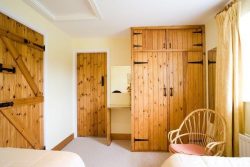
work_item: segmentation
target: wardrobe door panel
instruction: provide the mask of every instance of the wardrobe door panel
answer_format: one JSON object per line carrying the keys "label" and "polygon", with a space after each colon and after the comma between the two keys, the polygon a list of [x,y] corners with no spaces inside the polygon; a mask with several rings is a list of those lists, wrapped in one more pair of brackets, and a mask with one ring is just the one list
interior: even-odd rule
{"label": "wardrobe door panel", "polygon": [[185,75],[185,90],[186,110],[186,115],[193,111],[194,110],[200,108],[204,108],[204,87],[203,68],[203,57],[202,52],[188,52],[187,55]]}
{"label": "wardrobe door panel", "polygon": [[184,95],[183,74],[184,67],[183,69],[184,62],[183,64],[184,59],[183,52],[169,52],[168,54],[170,73],[169,89],[170,105],[170,128],[171,130],[176,129],[179,127],[184,118],[184,104],[183,99]]}
{"label": "wardrobe door panel", "polygon": [[143,30],[133,30],[132,35],[132,48],[134,51],[138,51],[142,50],[143,42]]}
{"label": "wardrobe door panel", "polygon": [[143,30],[143,49],[146,50],[153,50],[158,51],[156,50],[161,50],[165,49],[166,45],[165,47],[165,35],[166,31],[164,30]]}
{"label": "wardrobe door panel", "polygon": [[203,49],[203,33],[201,28],[199,29],[194,29],[190,30],[192,31],[192,51],[201,51],[202,53]]}
{"label": "wardrobe door panel", "polygon": [[166,134],[168,133],[169,129],[169,122],[168,118],[169,112],[169,105],[168,103],[169,99],[168,92],[167,90],[169,86],[168,82],[169,78],[169,72],[168,65],[167,52],[158,52],[158,98],[158,145],[157,150],[159,150],[163,151],[168,149],[168,146],[166,138]]}
{"label": "wardrobe door panel", "polygon": [[134,101],[133,110],[132,108],[133,130],[132,149],[138,151],[145,151],[149,150],[160,151],[167,150],[168,146],[167,144],[166,135],[169,129],[168,112],[169,108],[168,105],[168,92],[167,88],[169,84],[168,81],[168,61],[166,52],[139,52],[134,54],[134,61],[133,74]]}
{"label": "wardrobe door panel", "polygon": [[134,85],[133,84],[134,92],[134,108],[132,109],[133,117],[132,117],[134,124],[134,135],[132,141],[134,144],[133,150],[143,150],[148,149],[148,143],[149,139],[148,134],[148,99],[147,101],[148,95],[148,88],[147,83],[148,79],[148,75],[147,71],[148,67],[147,68],[148,64],[147,52],[139,52],[135,54],[134,55],[133,73]]}

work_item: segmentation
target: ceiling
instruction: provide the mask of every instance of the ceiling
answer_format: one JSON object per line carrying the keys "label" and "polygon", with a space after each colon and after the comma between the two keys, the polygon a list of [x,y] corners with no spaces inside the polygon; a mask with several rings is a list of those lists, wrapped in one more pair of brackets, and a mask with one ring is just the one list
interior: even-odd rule
{"label": "ceiling", "polygon": [[215,15],[218,10],[224,6],[229,0],[23,0],[29,5],[52,21],[61,29],[74,37],[98,37],[121,36],[129,34],[129,28],[136,26],[155,26],[180,25],[203,24],[209,19]]}

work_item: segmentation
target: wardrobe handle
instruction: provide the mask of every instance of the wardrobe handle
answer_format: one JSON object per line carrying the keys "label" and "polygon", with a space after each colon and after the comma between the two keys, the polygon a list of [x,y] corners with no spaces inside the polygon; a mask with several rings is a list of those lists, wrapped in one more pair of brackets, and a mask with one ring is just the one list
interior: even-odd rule
{"label": "wardrobe handle", "polygon": [[170,88],[170,96],[173,96],[173,88]]}
{"label": "wardrobe handle", "polygon": [[166,89],[166,87],[164,85],[163,91],[164,91],[163,95],[166,96],[167,96]]}
{"label": "wardrobe handle", "polygon": [[163,42],[163,48],[167,47],[166,46],[165,42],[164,44]]}
{"label": "wardrobe handle", "polygon": [[104,76],[102,76],[101,79],[101,86],[104,86]]}

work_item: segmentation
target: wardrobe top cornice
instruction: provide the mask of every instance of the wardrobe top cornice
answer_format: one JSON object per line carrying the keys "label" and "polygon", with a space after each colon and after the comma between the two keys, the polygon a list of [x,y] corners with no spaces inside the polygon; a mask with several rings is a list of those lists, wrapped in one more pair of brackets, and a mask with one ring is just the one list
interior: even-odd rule
{"label": "wardrobe top cornice", "polygon": [[178,26],[152,26],[136,27],[131,27],[131,30],[136,30],[140,29],[138,30],[149,29],[188,29],[199,28],[203,28],[206,26],[204,25],[187,25],[181,26],[182,25]]}

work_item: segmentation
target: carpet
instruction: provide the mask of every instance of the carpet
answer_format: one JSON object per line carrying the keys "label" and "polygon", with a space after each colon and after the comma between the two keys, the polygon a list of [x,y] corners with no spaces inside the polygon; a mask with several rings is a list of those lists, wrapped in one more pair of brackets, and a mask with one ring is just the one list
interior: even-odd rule
{"label": "carpet", "polygon": [[76,138],[63,149],[63,151],[68,151],[76,153],[81,157],[87,167],[160,167],[163,162],[170,156],[170,153],[164,152],[131,152],[130,149],[131,146],[130,141],[120,140],[113,140],[110,146],[106,146],[106,139],[104,138],[80,137]]}

